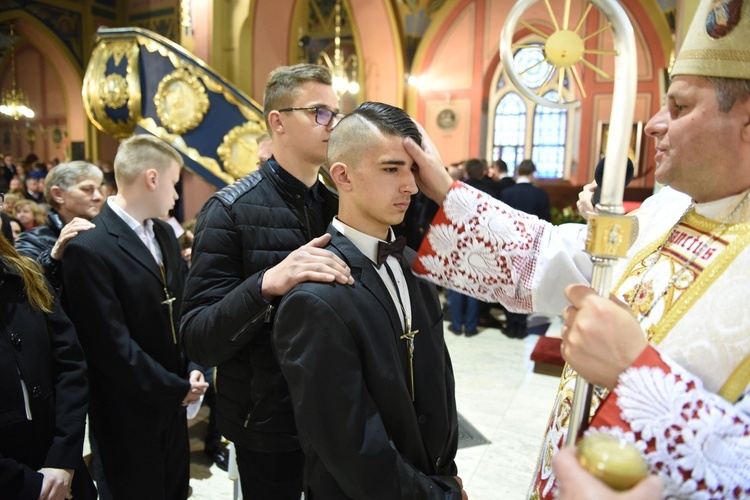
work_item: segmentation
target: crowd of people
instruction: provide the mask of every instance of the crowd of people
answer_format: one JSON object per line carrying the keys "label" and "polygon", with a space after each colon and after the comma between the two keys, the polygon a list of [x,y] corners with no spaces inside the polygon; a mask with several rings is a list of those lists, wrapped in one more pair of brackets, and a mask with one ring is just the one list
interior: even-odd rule
{"label": "crowd of people", "polygon": [[[160,139],[140,134],[122,141],[112,166],[117,194],[102,196],[108,172],[86,162],[62,163],[49,170],[16,168],[7,158],[1,174],[7,184],[0,251],[2,412],[0,416],[0,498],[124,498],[183,499],[188,496],[189,460],[186,407],[197,405],[210,387],[205,375],[212,372],[218,430],[234,443],[244,499],[355,498],[468,499],[455,461],[458,433],[453,371],[443,335],[442,308],[434,282],[449,289],[450,331],[473,335],[482,301],[503,303],[511,317],[541,311],[564,314],[562,354],[568,363],[543,441],[531,498],[745,498],[750,496],[750,375],[750,321],[744,314],[750,261],[750,53],[743,45],[750,30],[750,3],[742,4],[737,24],[715,33],[718,5],[704,0],[675,64],[666,103],[645,127],[657,146],[655,178],[667,186],[643,204],[627,258],[616,266],[613,295],[601,298],[589,286],[593,266],[584,252],[585,225],[551,226],[548,198],[533,189],[534,164],[521,162],[513,184],[498,161],[490,167],[477,159],[447,170],[425,130],[396,106],[366,101],[345,117],[340,112],[329,69],[309,64],[280,67],[269,75],[263,99],[268,136],[259,169],[210,197],[181,244],[167,218],[175,203],[183,157]],[[609,433],[641,450],[651,475],[631,490],[619,494],[581,468],[573,449],[564,447],[574,382],[580,376],[596,386],[588,434]],[[424,198],[417,217],[434,213],[411,239],[397,234],[420,192]],[[88,414],[95,486],[81,457]],[[48,205],[41,217],[24,202]],[[748,65],[726,64],[740,56]],[[518,325],[508,335],[526,335]]]}
{"label": "crowd of people", "polygon": [[[21,233],[50,223],[49,215],[55,213],[54,196],[48,190],[57,180],[52,171],[61,163],[56,158],[48,162],[40,162],[38,157],[32,153],[22,160],[14,161],[11,155],[3,155],[3,161],[0,167],[0,192],[5,195],[2,207],[2,232],[10,242],[14,243]],[[90,165],[98,170],[96,186],[99,201],[117,192],[112,166],[109,162],[100,162],[98,166]],[[64,193],[70,186],[65,186]]]}

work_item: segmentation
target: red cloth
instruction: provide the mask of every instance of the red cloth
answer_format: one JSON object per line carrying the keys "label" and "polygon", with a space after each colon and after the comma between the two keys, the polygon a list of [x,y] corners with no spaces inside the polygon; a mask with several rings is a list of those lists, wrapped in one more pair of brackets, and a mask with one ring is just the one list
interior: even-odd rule
{"label": "red cloth", "polygon": [[558,338],[541,336],[538,341],[529,358],[536,363],[544,363],[564,367],[564,361],[561,354],[561,349],[562,339]]}

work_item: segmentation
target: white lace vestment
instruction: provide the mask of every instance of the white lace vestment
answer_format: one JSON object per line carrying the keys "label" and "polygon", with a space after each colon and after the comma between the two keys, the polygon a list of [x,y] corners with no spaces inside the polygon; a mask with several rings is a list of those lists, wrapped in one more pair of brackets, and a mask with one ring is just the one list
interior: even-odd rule
{"label": "white lace vestment", "polygon": [[[648,461],[665,481],[667,496],[678,498],[739,498],[750,496],[750,405],[750,396],[729,403],[716,394],[750,352],[750,245],[745,244],[748,225],[738,223],[735,231],[715,243],[724,261],[713,266],[710,258],[695,260],[695,284],[681,283],[683,295],[670,292],[642,324],[657,345],[645,355],[624,374],[606,404],[615,405],[624,426],[607,428],[609,432],[625,433],[649,448]],[[515,210],[461,183],[454,183],[433,223],[421,249],[414,271],[431,281],[481,299],[503,303],[510,311],[560,313],[567,304],[562,290],[569,283],[588,283],[592,268],[589,257],[583,250],[587,228],[580,225],[555,226]],[[688,207],[690,198],[666,187],[646,201],[637,213],[639,233],[627,256],[615,268],[613,286],[620,297],[633,292],[647,266],[636,261],[652,255]],[[544,443],[532,496],[550,496],[555,488],[549,459],[557,450],[568,427],[555,424],[564,420],[564,402],[570,395],[566,384],[575,378],[569,378],[562,383]],[[734,198],[697,206],[683,240],[709,233],[715,218]],[[669,280],[680,257],[678,248],[673,259],[660,259],[643,282],[659,293]]]}

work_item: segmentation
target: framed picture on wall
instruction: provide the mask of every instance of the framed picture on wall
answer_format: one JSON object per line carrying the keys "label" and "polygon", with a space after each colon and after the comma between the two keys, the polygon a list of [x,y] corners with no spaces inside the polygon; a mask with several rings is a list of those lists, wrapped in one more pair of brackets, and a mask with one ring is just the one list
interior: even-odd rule
{"label": "framed picture on wall", "polygon": [[[643,122],[639,122],[633,123],[630,144],[628,148],[628,156],[633,163],[634,169],[634,177],[638,176],[640,169],[641,147],[642,149]],[[599,121],[597,129],[596,150],[598,154],[597,161],[606,155],[606,151],[609,128],[609,121]]]}
{"label": "framed picture on wall", "polygon": [[450,130],[456,127],[458,119],[456,112],[453,109],[447,108],[440,111],[437,116],[437,124],[441,130]]}

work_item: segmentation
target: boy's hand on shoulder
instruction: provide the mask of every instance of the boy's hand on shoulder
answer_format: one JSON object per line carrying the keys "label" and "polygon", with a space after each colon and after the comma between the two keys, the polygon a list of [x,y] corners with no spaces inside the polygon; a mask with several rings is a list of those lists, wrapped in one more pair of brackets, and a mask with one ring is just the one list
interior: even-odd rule
{"label": "boy's hand on shoulder", "polygon": [[329,282],[337,281],[343,284],[354,284],[350,269],[342,259],[324,248],[330,240],[330,234],[324,234],[289,254],[282,262],[267,270],[263,277],[261,294],[269,302],[275,298],[282,296],[298,284],[306,281]]}

